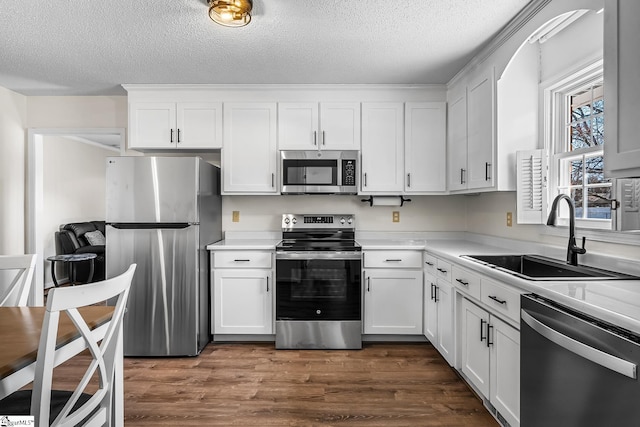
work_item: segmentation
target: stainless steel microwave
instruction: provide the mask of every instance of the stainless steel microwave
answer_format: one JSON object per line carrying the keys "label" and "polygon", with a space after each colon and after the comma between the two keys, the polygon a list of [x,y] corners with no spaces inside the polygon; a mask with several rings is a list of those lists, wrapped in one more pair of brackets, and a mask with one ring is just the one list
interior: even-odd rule
{"label": "stainless steel microwave", "polygon": [[281,152],[281,194],[357,194],[357,183],[359,174],[358,151],[334,151],[308,150],[300,151],[287,150]]}

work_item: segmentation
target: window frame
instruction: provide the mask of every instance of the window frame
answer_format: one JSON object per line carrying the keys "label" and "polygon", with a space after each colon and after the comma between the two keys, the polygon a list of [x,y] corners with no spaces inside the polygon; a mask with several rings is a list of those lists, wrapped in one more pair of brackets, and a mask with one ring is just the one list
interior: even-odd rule
{"label": "window frame", "polygon": [[[571,188],[566,185],[561,185],[561,178],[564,171],[564,165],[573,159],[588,157],[598,153],[603,155],[603,145],[584,148],[574,151],[568,151],[570,141],[567,135],[567,114],[569,110],[570,94],[582,88],[603,81],[603,62],[600,58],[587,64],[577,67],[566,74],[552,81],[541,83],[542,102],[541,111],[544,118],[542,125],[546,151],[549,157],[549,178],[550,184],[547,188],[549,200],[560,194],[562,188]],[[582,218],[576,218],[576,226],[583,228],[599,229],[605,231],[613,230],[615,211],[611,210],[612,219]],[[564,203],[560,207],[560,214],[557,221],[557,225],[568,225],[568,207]],[[616,183],[613,179],[608,184],[596,186],[609,186],[611,190],[611,199],[615,199]],[[583,180],[582,188],[588,188],[584,182],[586,178],[583,174]],[[606,115],[603,111],[603,115],[606,121]]]}

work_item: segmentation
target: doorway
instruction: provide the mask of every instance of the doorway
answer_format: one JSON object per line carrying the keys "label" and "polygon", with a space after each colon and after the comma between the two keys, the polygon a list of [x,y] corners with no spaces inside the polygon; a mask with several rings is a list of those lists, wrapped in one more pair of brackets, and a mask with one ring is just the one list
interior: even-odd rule
{"label": "doorway", "polygon": [[[44,192],[45,188],[44,176],[45,154],[45,143],[52,144],[62,140],[71,140],[110,148],[114,155],[125,155],[125,128],[61,128],[47,129],[35,128],[28,130],[27,198],[27,252],[37,254],[36,270],[34,276],[34,284],[29,302],[34,305],[43,305],[44,298],[46,241],[48,230],[45,226]],[[74,166],[61,164],[60,167],[72,167]]]}

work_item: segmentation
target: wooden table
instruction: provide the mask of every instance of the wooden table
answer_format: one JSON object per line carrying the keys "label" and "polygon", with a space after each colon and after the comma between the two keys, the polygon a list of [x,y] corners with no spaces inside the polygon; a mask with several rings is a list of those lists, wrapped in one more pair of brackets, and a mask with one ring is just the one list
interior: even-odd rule
{"label": "wooden table", "polygon": [[[0,342],[2,346],[0,353],[0,399],[10,394],[28,384],[34,380],[36,360],[42,324],[46,309],[42,307],[0,307]],[[60,319],[56,352],[56,366],[69,359],[84,350],[86,346],[68,316],[61,314]],[[103,336],[106,332],[108,326],[107,321],[111,318],[114,308],[110,306],[91,306],[78,309],[91,329]],[[114,414],[117,426],[122,426],[124,421],[123,406],[122,344],[122,343],[120,339],[118,362],[116,366]]]}

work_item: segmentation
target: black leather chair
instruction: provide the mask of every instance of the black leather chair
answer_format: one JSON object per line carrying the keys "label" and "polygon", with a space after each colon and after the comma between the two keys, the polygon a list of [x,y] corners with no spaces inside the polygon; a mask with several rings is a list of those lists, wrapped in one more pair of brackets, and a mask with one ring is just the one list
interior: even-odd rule
{"label": "black leather chair", "polygon": [[[94,274],[91,282],[101,281],[105,279],[105,244],[92,244],[87,240],[86,233],[91,232],[99,231],[105,236],[105,221],[91,221],[89,222],[83,222],[64,224],[60,226],[60,230],[55,233],[56,255],[69,254],[94,253],[98,256],[94,261]],[[89,275],[90,265],[88,261],[79,263],[76,267],[76,279],[81,282],[86,282]],[[56,270],[58,277],[69,277],[69,272]],[[60,268],[68,269],[67,263],[55,263],[58,265],[65,266]]]}

